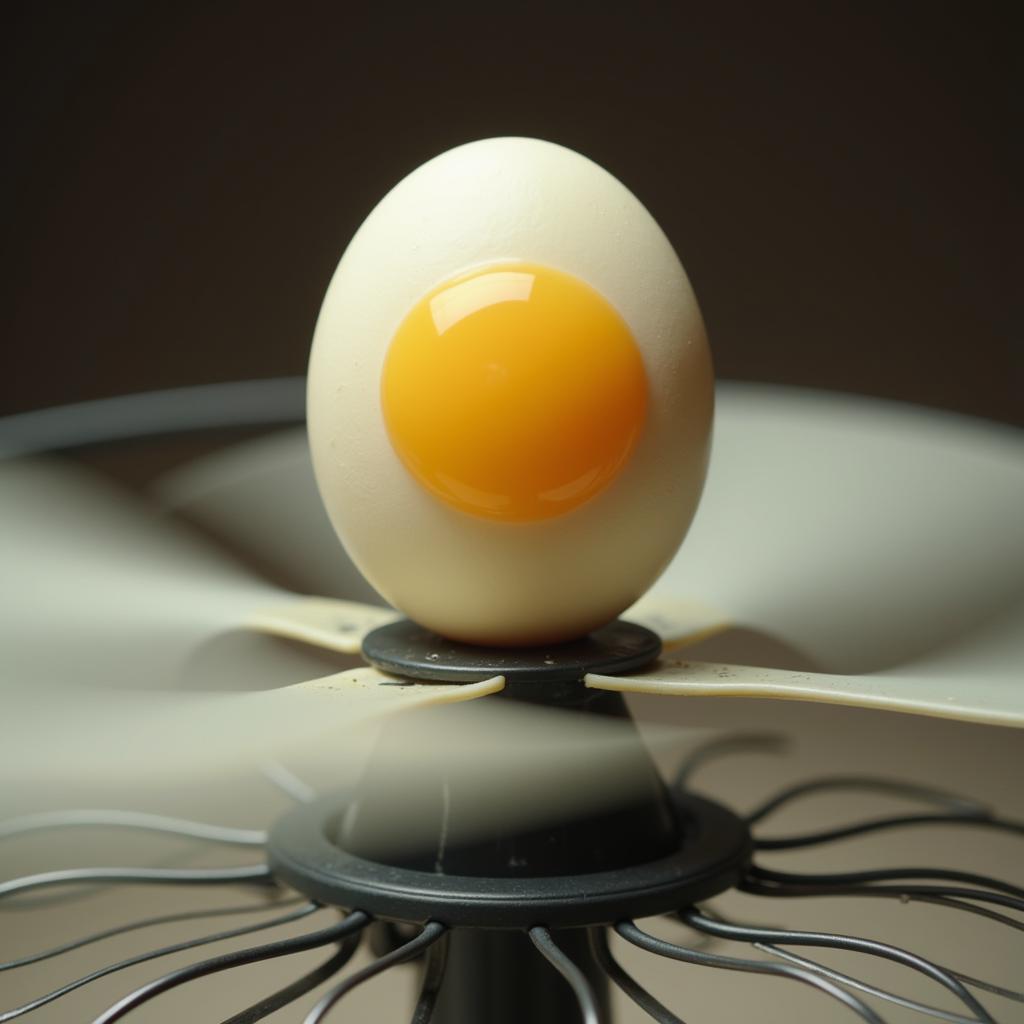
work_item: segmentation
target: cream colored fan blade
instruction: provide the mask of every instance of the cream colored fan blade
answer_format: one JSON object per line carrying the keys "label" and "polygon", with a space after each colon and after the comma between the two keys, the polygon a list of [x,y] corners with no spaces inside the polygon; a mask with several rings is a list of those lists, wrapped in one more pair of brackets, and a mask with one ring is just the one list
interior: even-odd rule
{"label": "cream colored fan blade", "polygon": [[679,554],[654,589],[653,596],[698,598],[744,629],[760,632],[803,654],[822,671],[852,675],[887,670],[938,650],[952,636],[975,628],[1014,605],[1024,590],[1024,434],[1011,428],[877,400],[757,385],[725,384],[718,388],[714,444],[707,485],[695,522]]}
{"label": "cream colored fan blade", "polygon": [[59,687],[9,694],[0,729],[0,778],[17,778],[23,783],[74,778],[78,784],[124,780],[198,782],[226,773],[252,770],[268,757],[319,756],[340,761],[340,751],[372,739],[371,724],[387,716],[433,705],[467,701],[499,692],[505,684],[501,676],[472,685],[406,684],[365,667],[278,689],[244,693],[206,693]]}
{"label": "cream colored fan blade", "polygon": [[[579,714],[495,697],[504,685],[500,677],[473,684],[448,685],[403,683],[366,668],[272,691],[228,695],[68,688],[41,693],[18,691],[7,703],[0,724],[0,777],[18,779],[18,798],[26,806],[73,781],[76,800],[111,800],[96,794],[115,792],[121,804],[161,789],[171,789],[193,806],[212,806],[252,778],[262,764],[280,759],[325,788],[344,789],[357,783],[369,762],[380,785],[387,786],[396,843],[406,842],[425,790],[458,778],[460,835],[494,836],[494,829],[529,828],[621,804],[649,791],[652,775],[632,722],[613,716]],[[644,732],[648,747],[676,752],[693,733],[655,725]],[[603,766],[600,784],[595,786],[594,763]]]}
{"label": "cream colored fan blade", "polygon": [[630,677],[586,676],[587,686],[598,689],[663,695],[737,697],[811,701],[879,709],[1024,728],[1024,678],[1020,672],[1024,661],[1024,603],[1004,616],[930,656],[887,671],[858,676],[786,671],[768,668],[668,659],[646,672]]}
{"label": "cream colored fan blade", "polygon": [[71,684],[136,687],[258,688],[318,677],[344,666],[313,651],[245,637],[256,632],[295,639],[328,651],[357,653],[363,632],[395,617],[387,610],[349,602],[302,598],[257,578],[213,546],[137,498],[68,463],[44,460],[0,462],[0,559],[4,580],[0,592],[0,686],[31,687]]}
{"label": "cream colored fan blade", "polygon": [[360,653],[363,639],[367,633],[400,617],[398,613],[392,610],[350,601],[325,598],[310,597],[297,599],[253,613],[240,624],[245,628],[268,635],[292,640],[325,649],[355,655]]}
{"label": "cream colored fan blade", "polygon": [[228,447],[171,471],[154,485],[154,498],[164,507],[186,516],[214,535],[230,540],[232,548],[251,556],[290,588],[306,593],[378,603],[382,601],[349,560],[328,519],[315,482],[305,430],[288,430]]}
{"label": "cream colored fan blade", "polygon": [[701,602],[659,593],[646,595],[623,613],[622,618],[646,627],[661,636],[666,651],[694,644],[724,632],[735,625],[723,612]]}

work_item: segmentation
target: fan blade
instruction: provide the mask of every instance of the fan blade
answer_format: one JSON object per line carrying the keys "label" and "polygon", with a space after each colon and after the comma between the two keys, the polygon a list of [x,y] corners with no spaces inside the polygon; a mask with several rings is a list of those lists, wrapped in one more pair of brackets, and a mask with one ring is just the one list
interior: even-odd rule
{"label": "fan blade", "polygon": [[661,637],[665,651],[695,644],[724,632],[734,625],[723,612],[694,600],[659,593],[646,595],[623,613],[622,618],[650,629]]}
{"label": "fan blade", "polygon": [[[778,387],[725,382],[718,385],[715,446],[705,496],[687,542],[654,590],[623,616],[655,627],[669,648],[693,643],[733,625],[762,631],[803,652],[821,668],[839,673],[878,670],[926,653],[952,632],[983,620],[1024,591],[1024,520],[1014,512],[1024,503],[1024,443],[1018,430],[876,400]],[[170,474],[158,487],[161,499],[256,554],[309,592],[376,598],[364,587],[336,541],[317,494],[304,433],[295,431],[240,445]]]}
{"label": "fan blade", "polygon": [[586,684],[592,688],[625,692],[686,696],[747,697],[813,701],[902,712],[1024,728],[1024,689],[1021,685],[1020,667],[1024,660],[1024,602],[999,619],[932,654],[890,670],[862,675],[836,675],[735,665],[666,660],[649,671],[630,677],[587,675]]}
{"label": "fan blade", "polygon": [[[369,763],[375,768],[371,784],[385,786],[389,811],[381,837],[399,847],[410,840],[425,792],[440,792],[449,780],[457,780],[459,833],[464,838],[517,827],[526,828],[627,804],[638,795],[649,794],[653,776],[632,720],[606,715],[585,715],[497,697],[505,682],[499,676],[476,684],[419,684],[402,682],[365,668],[273,691],[239,694],[170,693],[166,691],[53,690],[43,693],[19,691],[8,702],[0,726],[0,777],[18,778],[18,801],[28,807],[74,778],[76,801],[115,791],[121,805],[169,788],[200,814],[250,779],[266,761],[282,759],[329,789],[344,789],[356,783]],[[678,751],[693,731],[658,725],[644,728],[644,742],[657,752]],[[378,742],[383,721],[388,720],[388,743]]]}
{"label": "fan blade", "polygon": [[501,676],[475,684],[454,685],[404,683],[365,667],[277,689],[245,693],[208,693],[54,687],[10,694],[0,728],[0,776],[22,780],[43,779],[109,780],[140,775],[149,786],[155,779],[200,782],[214,774],[253,768],[268,757],[310,756],[315,750],[330,758],[340,746],[357,741],[370,723],[401,711],[440,704],[467,701],[499,692],[505,684]]}
{"label": "fan blade", "polygon": [[[5,686],[45,686],[60,684],[149,687],[189,685],[206,648],[217,638],[245,630],[302,641],[328,651],[357,654],[364,632],[394,618],[394,612],[350,602],[303,598],[258,579],[210,544],[127,493],[68,463],[41,461],[17,461],[0,464],[0,565],[4,566],[5,585],[0,592],[0,614],[4,638],[0,648],[0,678]],[[251,688],[322,676],[340,665],[305,651],[281,645],[244,663]]]}
{"label": "fan blade", "polygon": [[956,634],[975,627],[1014,604],[1024,592],[1024,434],[1011,428],[876,400],[757,385],[719,385],[714,447],[707,486],[695,522],[680,553],[653,590],[656,596],[698,595],[738,625],[765,633],[807,654],[818,667],[837,674],[874,672],[926,656]]}
{"label": "fan blade", "polygon": [[261,610],[250,615],[240,624],[245,628],[264,634],[311,645],[325,650],[354,655],[361,653],[363,637],[372,630],[400,618],[399,613],[392,610],[351,601],[313,597],[292,599],[275,607]]}
{"label": "fan blade", "polygon": [[154,496],[161,505],[201,525],[209,533],[229,541],[233,549],[244,553],[293,590],[381,604],[380,598],[347,557],[327,517],[316,485],[305,430],[289,430],[241,443],[200,458],[165,475],[154,485]]}

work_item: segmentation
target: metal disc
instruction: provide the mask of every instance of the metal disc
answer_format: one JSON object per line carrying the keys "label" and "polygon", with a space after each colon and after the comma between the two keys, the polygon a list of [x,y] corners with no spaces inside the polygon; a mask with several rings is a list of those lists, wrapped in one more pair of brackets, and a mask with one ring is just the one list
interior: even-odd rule
{"label": "metal disc", "polygon": [[617,620],[578,640],[563,644],[532,648],[491,648],[465,644],[443,638],[406,618],[371,631],[363,640],[363,655],[372,665],[386,673],[419,680],[446,682],[475,682],[501,675],[510,683],[554,683],[577,682],[587,673],[614,675],[636,671],[654,661],[661,652],[661,640],[653,631],[633,623]]}

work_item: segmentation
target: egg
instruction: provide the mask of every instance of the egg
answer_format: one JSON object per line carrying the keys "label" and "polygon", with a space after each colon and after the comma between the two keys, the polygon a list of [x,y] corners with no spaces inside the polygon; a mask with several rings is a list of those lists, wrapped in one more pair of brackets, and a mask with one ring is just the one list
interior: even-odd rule
{"label": "egg", "polygon": [[673,557],[693,518],[705,477],[711,433],[714,382],[703,320],[684,269],[661,228],[633,194],[601,167],[565,147],[528,138],[495,138],[459,146],[417,168],[382,199],[349,243],[328,288],[315,330],[308,375],[307,416],[314,470],[329,518],[353,561],[386,600],[416,622],[448,638],[479,645],[548,645],[579,637],[615,618],[645,592]]}

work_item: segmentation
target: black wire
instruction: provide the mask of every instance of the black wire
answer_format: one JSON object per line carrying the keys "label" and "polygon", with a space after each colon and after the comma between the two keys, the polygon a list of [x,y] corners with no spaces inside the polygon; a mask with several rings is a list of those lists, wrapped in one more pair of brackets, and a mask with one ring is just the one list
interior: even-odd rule
{"label": "black wire", "polygon": [[724,956],[686,948],[656,938],[642,931],[632,922],[621,922],[615,925],[616,932],[626,940],[641,948],[658,955],[698,965],[788,978],[814,987],[842,1003],[870,1024],[885,1024],[884,1020],[868,1005],[839,986],[812,972],[787,965]]}
{"label": "black wire", "polygon": [[[966,1017],[920,1003],[881,989],[832,968],[827,967],[819,962],[782,949],[778,946],[768,943],[754,942],[753,947],[825,976],[845,985],[924,1015],[938,1018],[954,1024],[978,1024],[976,1017]],[[945,970],[956,977],[956,972]]]}
{"label": "black wire", "polygon": [[1024,912],[1024,900],[999,893],[949,886],[937,886],[910,884],[903,886],[875,885],[768,885],[748,876],[738,886],[741,890],[760,895],[774,895],[791,897],[808,896],[826,896],[888,894],[895,897],[932,896],[945,896],[994,904]]}
{"label": "black wire", "polygon": [[745,817],[749,826],[763,819],[785,804],[804,796],[816,793],[839,790],[879,793],[912,799],[946,808],[964,816],[989,816],[989,809],[978,802],[923,785],[896,781],[882,777],[868,776],[827,776],[788,787],[766,801]]}
{"label": "black wire", "polygon": [[165,992],[194,980],[232,968],[305,951],[342,941],[347,936],[362,929],[371,920],[366,914],[356,911],[334,925],[318,931],[216,956],[171,972],[131,992],[95,1019],[93,1024],[112,1024],[133,1010]]}
{"label": "black wire", "polygon": [[0,1024],[7,1022],[50,1003],[98,979],[139,964],[168,955],[216,942],[285,924],[309,915],[319,909],[319,904],[308,903],[288,914],[252,925],[213,934],[148,951],[95,970],[21,1006],[0,1013]]}
{"label": "black wire", "polygon": [[44,951],[0,964],[0,971],[8,970],[46,960],[100,941],[108,938],[149,927],[191,920],[200,920],[206,918],[260,912],[271,909],[295,905],[304,901],[301,897],[278,902],[186,912],[149,918],[135,921],[113,928],[98,932]]}
{"label": "black wire", "polygon": [[943,968],[960,980],[973,987],[981,989],[1015,1002],[1024,1003],[1024,992],[1006,988],[974,977],[950,968]]}
{"label": "black wire", "polygon": [[590,928],[588,936],[591,950],[597,963],[612,982],[649,1016],[659,1024],[686,1024],[682,1020],[669,1010],[622,968],[611,952],[604,927]]}
{"label": "black wire", "polygon": [[690,776],[704,763],[717,758],[734,754],[758,753],[783,754],[789,746],[789,740],[781,734],[773,733],[748,733],[729,735],[715,738],[699,746],[688,755],[677,769],[674,782],[675,788],[684,788]]}
{"label": "black wire", "polygon": [[446,970],[448,954],[449,936],[446,932],[439,940],[429,947],[426,956],[423,977],[419,996],[414,1011],[411,1024],[430,1024]]}
{"label": "black wire", "polygon": [[976,906],[948,896],[925,895],[917,894],[912,896],[895,891],[886,890],[876,891],[874,887],[866,886],[861,889],[861,894],[870,896],[875,895],[889,898],[896,897],[906,902],[919,902],[942,906],[983,917],[1017,930],[1024,931],[1024,922],[984,907]]}
{"label": "black wire", "polygon": [[925,879],[953,881],[989,888],[1024,900],[1024,889],[1006,882],[985,875],[949,869],[912,868],[883,869],[838,873],[816,874],[783,872],[754,865],[750,869],[750,875],[770,881],[796,885],[806,885],[857,884],[877,881],[920,880]]}
{"label": "black wire", "polygon": [[266,863],[232,868],[190,869],[137,868],[129,867],[69,869],[53,871],[17,878],[0,884],[0,899],[33,889],[78,882],[167,884],[199,885],[231,883],[277,885]]}
{"label": "black wire", "polygon": [[43,830],[79,827],[126,828],[244,846],[265,846],[267,831],[227,827],[148,813],[103,809],[76,809],[25,815],[0,822],[0,840]]}
{"label": "black wire", "polygon": [[529,936],[534,945],[548,961],[562,976],[572,989],[577,1001],[584,1024],[603,1024],[603,1015],[590,984],[582,971],[564,952],[555,942],[547,929],[537,926],[529,930]]}
{"label": "black wire", "polygon": [[[357,986],[393,966],[414,958],[439,940],[447,930],[444,925],[432,921],[427,923],[419,934],[408,942],[351,975],[323,996],[305,1018],[304,1024],[320,1024],[339,1000]],[[94,1024],[102,1024],[98,1021]]]}
{"label": "black wire", "polygon": [[972,814],[922,814],[881,818],[813,833],[792,836],[755,838],[755,848],[763,850],[800,848],[884,830],[917,825],[959,825],[990,828],[1024,835],[1024,824],[991,817],[984,817]]}
{"label": "black wire", "polygon": [[748,942],[765,942],[789,945],[831,948],[861,953],[889,960],[927,976],[951,992],[985,1024],[994,1024],[993,1019],[963,984],[933,963],[897,947],[867,939],[836,934],[743,926],[706,917],[693,907],[680,912],[681,918],[691,927],[717,937]]}
{"label": "black wire", "polygon": [[354,954],[359,945],[363,933],[359,932],[344,939],[338,951],[327,960],[312,971],[283,988],[222,1022],[222,1024],[254,1024],[284,1006],[296,1000],[342,970]]}

